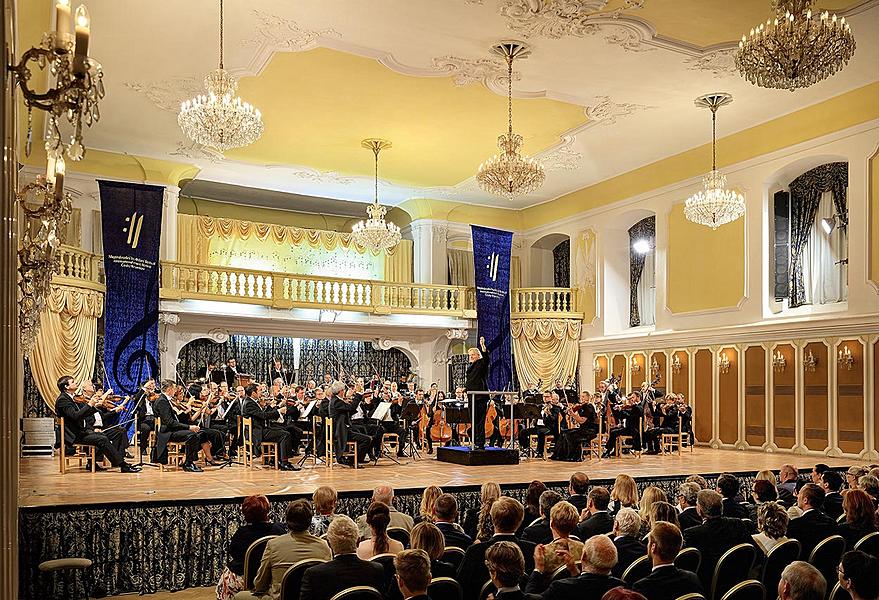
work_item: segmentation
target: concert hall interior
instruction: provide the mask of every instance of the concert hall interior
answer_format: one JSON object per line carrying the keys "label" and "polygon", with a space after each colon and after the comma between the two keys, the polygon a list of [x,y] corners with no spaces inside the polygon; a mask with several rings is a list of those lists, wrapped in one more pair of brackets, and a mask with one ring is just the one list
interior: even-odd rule
{"label": "concert hall interior", "polygon": [[611,600],[879,600],[879,68],[879,0],[3,0],[2,193],[0,200],[0,382],[0,599],[41,600],[143,595],[152,600],[512,600],[520,598]]}

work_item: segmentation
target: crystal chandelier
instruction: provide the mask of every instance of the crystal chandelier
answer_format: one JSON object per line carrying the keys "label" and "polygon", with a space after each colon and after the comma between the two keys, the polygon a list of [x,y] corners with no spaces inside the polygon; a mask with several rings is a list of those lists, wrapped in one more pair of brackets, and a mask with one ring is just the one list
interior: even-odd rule
{"label": "crystal chandelier", "polygon": [[732,95],[725,93],[714,93],[697,98],[695,102],[696,106],[709,109],[712,114],[712,170],[702,178],[703,189],[686,200],[684,211],[686,218],[695,223],[707,226],[713,229],[742,217],[745,212],[745,202],[743,197],[740,193],[726,188],[726,176],[716,168],[716,113],[719,108],[732,102]]}
{"label": "crystal chandelier", "polygon": [[223,0],[220,0],[219,41],[220,39],[219,68],[207,75],[203,81],[208,95],[200,95],[182,103],[177,122],[186,136],[196,143],[219,152],[252,144],[261,136],[263,129],[260,111],[248,103],[235,96],[237,88],[237,80],[224,69],[224,36]]}
{"label": "crystal chandelier", "polygon": [[384,221],[387,209],[378,203],[378,160],[380,151],[391,147],[391,142],[382,139],[370,138],[362,141],[361,146],[373,151],[375,163],[375,193],[374,202],[366,209],[369,217],[365,222],[361,221],[354,225],[352,232],[352,238],[355,243],[376,252],[393,248],[400,242],[401,238],[400,228],[390,221]]}
{"label": "crystal chandelier", "polygon": [[856,45],[849,25],[844,18],[838,19],[836,14],[831,15],[825,11],[813,15],[810,7],[815,0],[771,0],[776,16],[752,29],[747,36],[743,35],[735,59],[735,63],[742,76],[751,83],[761,87],[793,90],[808,87],[840,71],[848,62],[854,53]]}
{"label": "crystal chandelier", "polygon": [[520,153],[523,141],[522,135],[513,133],[512,92],[513,59],[527,57],[531,51],[524,43],[513,41],[504,41],[493,47],[492,51],[505,59],[507,64],[508,102],[508,133],[498,137],[498,147],[500,152],[484,162],[479,167],[476,179],[480,187],[485,191],[495,195],[506,196],[511,201],[516,194],[526,194],[537,190],[545,181],[545,172],[539,161]]}

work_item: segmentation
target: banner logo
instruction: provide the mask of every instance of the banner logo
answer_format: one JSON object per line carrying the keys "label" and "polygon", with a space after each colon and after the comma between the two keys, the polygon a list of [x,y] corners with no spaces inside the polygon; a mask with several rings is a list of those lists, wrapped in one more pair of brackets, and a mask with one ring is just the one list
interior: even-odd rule
{"label": "banner logo", "polygon": [[136,250],[140,240],[141,229],[143,222],[143,215],[138,216],[137,210],[131,216],[125,218],[125,222],[129,224],[127,227],[123,227],[122,231],[128,233],[127,241],[127,245]]}
{"label": "banner logo", "polygon": [[497,282],[498,267],[499,257],[498,253],[494,252],[489,257],[489,261],[486,267],[489,272],[489,277],[493,282]]}

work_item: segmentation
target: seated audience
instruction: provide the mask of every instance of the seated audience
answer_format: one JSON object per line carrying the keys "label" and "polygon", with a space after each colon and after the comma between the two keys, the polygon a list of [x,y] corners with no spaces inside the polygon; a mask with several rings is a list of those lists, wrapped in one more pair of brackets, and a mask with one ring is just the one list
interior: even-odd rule
{"label": "seated audience", "polygon": [[789,521],[787,513],[781,505],[775,502],[770,501],[758,504],[756,522],[758,533],[751,536],[757,546],[765,556],[777,545],[788,540],[786,533]]}
{"label": "seated audience", "polygon": [[719,475],[717,482],[716,491],[722,495],[723,499],[723,517],[748,518],[748,511],[739,501],[738,497],[740,489],[740,483],[737,477],[727,473]]}
{"label": "seated audience", "polygon": [[538,480],[534,480],[529,485],[526,491],[524,507],[524,516],[522,528],[518,533],[520,537],[526,527],[530,526],[534,522],[544,516],[541,512],[539,501],[541,496],[547,489],[546,485],[542,482]]}
{"label": "seated audience", "polygon": [[770,470],[761,470],[756,473],[755,477],[755,481],[764,480],[769,482],[773,487],[777,487],[778,482],[776,477],[774,473]]}
{"label": "seated audience", "polygon": [[549,521],[553,540],[545,546],[545,565],[548,571],[552,573],[565,563],[565,552],[575,558],[581,556],[583,543],[576,540],[570,539],[570,535],[575,531],[578,523],[578,515],[576,509],[569,503],[565,501],[560,501],[551,508]]}
{"label": "seated audience", "polygon": [[640,541],[641,519],[639,513],[632,509],[622,508],[615,517],[612,535],[613,543],[617,551],[617,561],[612,572],[615,577],[621,577],[627,568],[637,559],[646,555],[646,546]]}
{"label": "seated audience", "polygon": [[823,463],[819,463],[815,465],[810,473],[810,478],[811,482],[817,485],[821,484],[822,477],[824,473],[828,471],[830,468],[829,466]]}
{"label": "seated audience", "polygon": [[471,539],[479,541],[485,541],[493,535],[490,513],[492,504],[500,497],[501,493],[500,486],[494,482],[487,482],[482,484],[480,491],[480,507],[468,509],[465,512],[462,524],[465,532]]}
{"label": "seated audience", "polygon": [[255,579],[252,593],[247,591],[241,592],[235,596],[236,600],[250,600],[258,598],[279,600],[281,583],[284,575],[290,566],[301,560],[311,559],[332,560],[332,554],[327,542],[309,533],[308,529],[312,522],[313,513],[309,501],[299,498],[288,505],[286,513],[286,524],[289,531],[288,535],[280,535],[270,540],[266,547]]}
{"label": "seated audience", "polygon": [[589,478],[585,473],[577,471],[572,474],[569,481],[568,491],[569,495],[567,501],[573,505],[580,514],[585,509],[588,501],[587,495],[589,490]]}
{"label": "seated audience", "polygon": [[875,557],[860,551],[850,551],[843,554],[838,570],[838,580],[840,584],[849,594],[852,600],[876,600],[879,596],[879,577],[877,573],[879,569],[879,560]]}
{"label": "seated audience", "polygon": [[704,589],[709,589],[715,567],[721,555],[734,546],[743,543],[751,543],[748,525],[740,519],[722,516],[722,496],[714,490],[701,490],[697,496],[697,512],[703,520],[702,524],[683,531],[684,545],[695,547],[700,551],[702,558],[698,574]]}
{"label": "seated audience", "polygon": [[879,504],[879,478],[869,474],[863,476],[858,479],[858,488],[864,491],[871,496],[875,504]]}
{"label": "seated audience", "polygon": [[395,581],[402,597],[408,600],[428,600],[427,589],[431,580],[430,560],[424,550],[412,549],[403,551],[394,557]]}
{"label": "seated audience", "polygon": [[855,544],[863,537],[869,533],[877,531],[877,517],[875,507],[871,497],[862,490],[846,490],[843,499],[843,509],[845,516],[844,522],[837,525],[837,531],[846,541],[847,549],[853,549]]}
{"label": "seated audience", "polygon": [[824,495],[824,490],[814,483],[806,483],[800,490],[797,497],[797,505],[803,512],[802,516],[791,520],[788,525],[787,536],[798,540],[801,545],[801,557],[807,559],[816,545],[828,536],[837,534],[836,522],[821,511]]}
{"label": "seated audience", "polygon": [[685,530],[691,527],[702,524],[702,520],[696,509],[697,495],[701,488],[697,483],[691,482],[681,483],[678,489],[678,505],[681,510],[678,517],[681,530]]}
{"label": "seated audience", "polygon": [[843,514],[841,489],[843,485],[843,479],[841,475],[835,471],[828,470],[823,473],[820,484],[825,493],[825,497],[822,506],[822,511],[830,517],[835,520]]}
{"label": "seated audience", "polygon": [[599,598],[611,589],[625,584],[619,579],[612,576],[611,572],[617,561],[617,550],[608,536],[598,535],[591,538],[584,543],[581,558],[581,570],[578,575],[574,556],[566,555],[566,561],[571,577],[551,581],[551,573],[544,564],[545,548],[541,547],[534,552],[535,570],[530,574],[526,592],[538,594],[545,600],[578,600]]}
{"label": "seated audience", "polygon": [[603,487],[596,487],[589,491],[587,506],[581,514],[579,523],[576,534],[582,542],[595,535],[607,534],[612,531],[614,519],[610,514],[608,510],[610,495],[607,489]]}
{"label": "seated audience", "polygon": [[683,543],[683,539],[679,528],[668,522],[658,522],[652,528],[648,537],[647,552],[650,557],[653,566],[650,575],[634,583],[631,589],[642,594],[649,600],[674,600],[681,596],[692,593],[704,593],[698,577],[695,573],[679,569],[674,565],[674,561],[681,549]]}
{"label": "seated audience", "polygon": [[549,490],[542,492],[538,501],[541,515],[541,517],[524,529],[520,538],[537,544],[545,544],[550,542],[553,538],[553,534],[550,528],[550,512],[554,505],[563,500],[561,495],[554,491]]}
{"label": "seated audience", "polygon": [[778,498],[781,503],[787,507],[796,505],[796,498],[798,490],[797,485],[799,474],[797,468],[790,464],[783,464],[779,473],[779,482],[777,486],[778,492]]}
{"label": "seated audience", "polygon": [[327,542],[333,553],[332,561],[311,567],[304,572],[300,592],[300,600],[329,600],[340,591],[355,586],[370,586],[381,592],[384,586],[385,578],[384,568],[378,563],[359,559],[356,554],[358,535],[358,527],[349,517],[340,515],[331,522],[327,530]]}
{"label": "seated audience", "polygon": [[486,568],[489,579],[496,589],[493,595],[494,600],[529,600],[536,599],[536,597],[522,592],[520,587],[525,571],[525,559],[519,546],[509,541],[499,541],[486,550],[485,558]]}
{"label": "seated audience", "polygon": [[269,535],[284,535],[285,527],[281,524],[269,522],[270,503],[265,495],[253,495],[245,498],[241,507],[241,512],[246,524],[237,528],[231,539],[228,548],[229,560],[221,574],[216,587],[216,600],[230,600],[245,588],[245,583],[243,578],[244,566],[244,558],[247,548],[256,540]]}
{"label": "seated audience", "polygon": [[751,489],[751,498],[754,503],[747,506],[748,514],[748,518],[754,523],[756,523],[758,510],[761,505],[767,502],[778,500],[777,488],[768,480],[758,480],[753,481]]}
{"label": "seated audience", "polygon": [[610,494],[609,512],[614,515],[622,508],[631,508],[636,509],[639,502],[639,496],[636,483],[632,477],[626,474],[619,474],[616,478]]}
{"label": "seated audience", "polygon": [[414,520],[414,524],[424,521],[434,522],[434,505],[438,497],[444,493],[439,486],[431,485],[426,488],[423,492],[419,510],[419,514]]}
{"label": "seated audience", "polygon": [[367,560],[377,555],[388,553],[397,554],[404,549],[402,543],[388,537],[387,530],[391,520],[390,509],[385,503],[373,501],[366,512],[366,521],[371,533],[370,537],[364,540],[358,545],[356,553],[360,559]]}
{"label": "seated audience", "polygon": [[[657,501],[651,507],[648,516],[648,533],[657,522],[667,522],[679,527],[678,513],[674,506],[667,502],[661,501]],[[642,527],[643,530],[643,522]]]}
{"label": "seated audience", "polygon": [[[373,503],[377,502],[385,504],[389,508],[390,518],[390,527],[399,527],[410,531],[414,525],[413,517],[396,510],[393,505],[394,495],[393,487],[387,484],[383,484],[374,488],[372,498]],[[360,537],[365,538],[371,535],[366,520],[366,513],[357,518],[356,523],[360,532]]]}
{"label": "seated audience", "polygon": [[635,591],[627,589],[621,586],[613,588],[604,594],[601,598],[601,600],[648,600],[645,596]]}
{"label": "seated audience", "polygon": [[700,475],[694,474],[689,476],[685,479],[685,483],[694,483],[698,485],[700,490],[704,489],[708,489],[708,484],[706,479]]}
{"label": "seated audience", "polygon": [[[411,533],[411,549],[423,551],[429,559],[428,568],[428,573],[432,578],[443,577],[455,578],[456,570],[452,564],[442,561],[445,548],[442,534],[434,524],[423,521],[414,527]],[[395,579],[386,593],[387,600],[402,600],[406,597]],[[396,555],[401,556],[410,550],[406,550]]]}
{"label": "seated audience", "polygon": [[336,517],[335,511],[338,500],[338,495],[335,489],[329,486],[320,486],[314,492],[312,498],[315,513],[312,520],[310,531],[313,535],[320,536],[326,533],[327,528],[332,519]]}
{"label": "seated audience", "polygon": [[649,518],[650,509],[655,502],[662,501],[667,502],[667,496],[662,490],[654,486],[648,486],[641,495],[638,510],[641,521],[642,527],[639,537],[642,537],[648,533],[649,529],[647,522]]}
{"label": "seated audience", "polygon": [[526,570],[530,571],[533,566],[534,549],[536,545],[530,542],[517,539],[515,535],[523,518],[524,511],[521,503],[511,497],[501,496],[492,505],[490,513],[494,535],[487,540],[476,542],[468,548],[458,570],[457,579],[462,586],[464,599],[469,600],[476,598],[484,582],[489,579],[485,563],[486,553],[490,547],[502,541],[510,542],[519,547],[524,558]]}
{"label": "seated audience", "polygon": [[445,547],[458,547],[465,550],[471,545],[473,540],[466,534],[461,526],[457,524],[456,520],[458,515],[458,506],[457,501],[453,495],[443,493],[436,501],[434,507],[435,519],[435,523],[444,536]]}
{"label": "seated audience", "polygon": [[862,466],[853,465],[849,467],[845,474],[845,478],[848,489],[859,489],[858,482],[860,478],[869,473],[868,469]]}
{"label": "seated audience", "polygon": [[827,587],[825,579],[815,567],[804,561],[794,561],[783,570],[777,591],[778,600],[824,600]]}

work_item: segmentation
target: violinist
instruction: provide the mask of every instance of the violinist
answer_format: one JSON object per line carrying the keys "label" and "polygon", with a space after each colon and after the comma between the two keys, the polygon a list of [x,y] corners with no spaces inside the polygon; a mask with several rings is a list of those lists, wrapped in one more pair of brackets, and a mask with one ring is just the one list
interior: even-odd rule
{"label": "violinist", "polygon": [[540,417],[534,426],[518,430],[518,441],[520,448],[527,448],[529,444],[529,437],[537,434],[537,457],[542,459],[544,452],[546,435],[552,435],[558,442],[560,430],[560,423],[564,417],[564,410],[560,403],[560,398],[556,392],[545,391],[543,395],[543,404]]}
{"label": "violinist", "polygon": [[239,377],[237,365],[237,360],[234,358],[229,358],[226,365],[222,369],[223,377],[221,380],[225,380],[229,388],[231,388],[239,383]]}
{"label": "violinist", "polygon": [[681,431],[689,436],[690,444],[692,447],[695,442],[692,421],[693,410],[688,401],[683,393],[679,393],[676,397],[676,401],[678,414],[681,421]]}
{"label": "violinist", "polygon": [[351,430],[351,422],[353,413],[358,409],[352,398],[345,398],[345,386],[341,381],[336,381],[331,385],[330,390],[328,413],[333,420],[334,438],[334,451],[339,462],[354,467],[353,461],[342,455],[347,451],[348,440],[356,442],[358,457],[358,463],[363,463],[370,448],[371,439],[367,435]]}
{"label": "violinist", "polygon": [[615,453],[617,439],[621,436],[632,436],[632,449],[637,452],[641,450],[641,436],[640,425],[643,412],[641,405],[642,400],[640,391],[632,391],[620,407],[614,413],[618,424],[609,430],[607,443],[603,457],[607,458]]}
{"label": "violinist", "polygon": [[576,426],[561,433],[561,438],[557,437],[556,448],[552,460],[580,461],[581,457],[581,447],[584,442],[588,443],[595,438],[598,432],[597,412],[591,394],[585,390],[580,392],[578,404],[569,407],[566,412]]}
{"label": "violinist", "polygon": [[537,385],[532,382],[526,382],[526,389],[522,393],[523,401],[529,403],[537,403],[541,402],[540,381]]}
{"label": "violinist", "polygon": [[287,410],[274,421],[269,423],[270,427],[284,430],[289,433],[291,441],[291,456],[295,456],[299,454],[299,449],[303,435],[303,429],[299,427],[298,423],[301,412],[294,399],[288,398],[289,394],[289,388],[284,385],[282,379],[279,378],[274,380],[272,388],[272,395],[274,398],[276,407],[286,407]]}
{"label": "violinist", "polygon": [[142,388],[135,393],[132,399],[135,404],[135,413],[138,430],[139,446],[142,454],[146,452],[148,447],[150,434],[154,429],[155,416],[153,410],[153,403],[148,400],[152,397],[153,401],[157,396],[156,391],[156,383],[154,379],[150,378],[143,384]]}
{"label": "violinist", "polygon": [[278,444],[278,469],[286,471],[300,471],[299,467],[289,462],[292,451],[292,445],[290,435],[287,431],[281,428],[272,427],[271,423],[287,412],[288,407],[273,408],[268,406],[267,397],[260,393],[264,386],[251,383],[245,389],[245,399],[242,406],[242,417],[252,419],[252,442],[255,456],[259,456],[262,442],[273,442]]}
{"label": "violinist", "polygon": [[[106,457],[113,467],[119,467],[122,473],[135,473],[140,471],[140,467],[128,464],[124,457],[124,449],[128,442],[123,428],[115,427],[106,432],[94,432],[91,416],[97,412],[97,399],[93,397],[88,399],[81,395],[74,399],[78,387],[72,377],[66,374],[60,378],[57,383],[60,394],[56,400],[55,407],[56,414],[65,420],[65,439],[60,442],[69,445],[77,443],[96,445],[96,460]],[[95,470],[103,470],[96,465]],[[90,463],[87,468],[91,468]]]}
{"label": "violinist", "polygon": [[644,435],[646,445],[648,449],[646,454],[660,454],[660,441],[662,434],[676,434],[678,430],[679,417],[676,405],[677,396],[670,394],[666,396],[664,403],[658,405],[654,413],[654,427],[647,430]]}
{"label": "violinist", "polygon": [[185,472],[202,472],[201,468],[195,464],[200,449],[204,449],[209,452],[211,443],[199,425],[190,424],[186,410],[182,413],[184,420],[178,418],[179,402],[175,397],[178,385],[172,380],[166,379],[161,382],[161,392],[155,401],[153,407],[155,414],[161,421],[161,427],[156,433],[156,443],[154,461],[163,464],[167,463],[167,445],[169,441],[179,441],[185,445],[185,458],[182,467]]}

